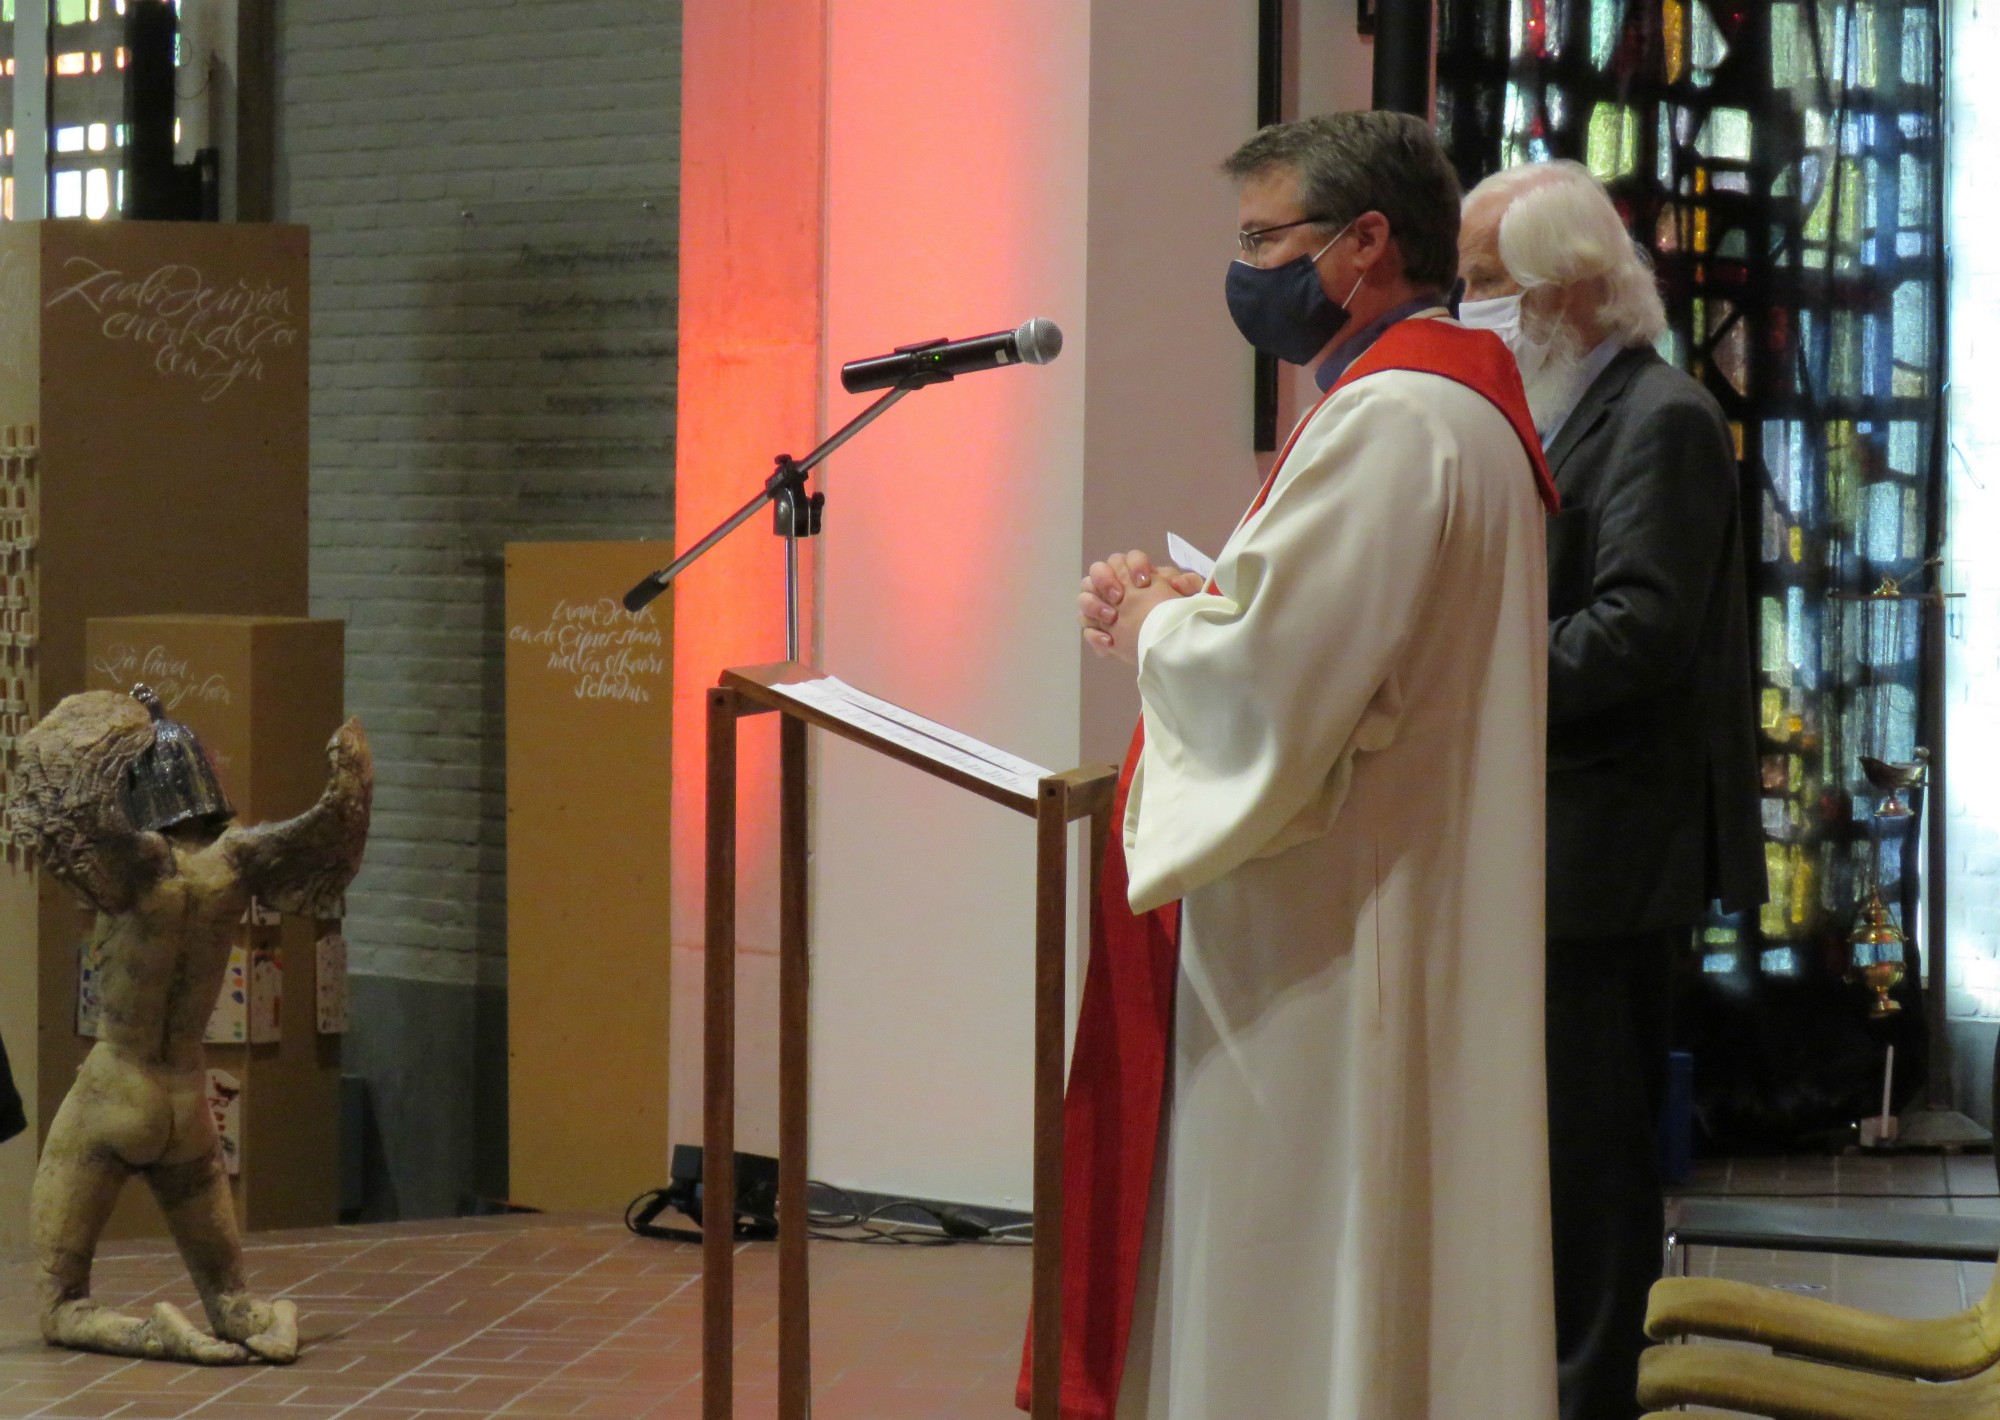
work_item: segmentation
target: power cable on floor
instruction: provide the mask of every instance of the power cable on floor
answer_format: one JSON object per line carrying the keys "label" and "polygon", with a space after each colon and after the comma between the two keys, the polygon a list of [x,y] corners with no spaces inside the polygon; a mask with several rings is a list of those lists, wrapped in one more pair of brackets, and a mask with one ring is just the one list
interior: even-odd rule
{"label": "power cable on floor", "polygon": [[[906,1198],[885,1200],[865,1209],[844,1189],[814,1180],[808,1187],[847,1206],[807,1209],[809,1236],[816,1240],[872,1245],[943,1246],[966,1243],[1014,1247],[1032,1245],[1032,1223],[987,1224],[957,1206]],[[653,1220],[670,1208],[700,1223],[700,1206],[682,1186],[648,1190],[631,1201],[624,1213],[625,1226],[636,1235],[663,1240],[701,1242],[704,1235],[700,1230],[659,1224]],[[774,1216],[738,1211],[738,1238],[747,1239],[776,1237],[777,1221]],[[888,1216],[898,1211],[917,1212],[935,1221],[927,1222]]]}

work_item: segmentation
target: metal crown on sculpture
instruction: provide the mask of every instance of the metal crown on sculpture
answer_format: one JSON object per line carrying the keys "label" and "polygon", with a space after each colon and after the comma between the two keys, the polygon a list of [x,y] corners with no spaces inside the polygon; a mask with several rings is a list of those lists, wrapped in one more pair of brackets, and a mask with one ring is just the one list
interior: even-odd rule
{"label": "metal crown on sculpture", "polygon": [[155,690],[142,683],[134,686],[129,695],[147,708],[153,720],[154,742],[132,764],[125,783],[125,806],[132,825],[142,831],[164,831],[187,823],[218,830],[235,817],[204,746],[191,728],[168,717],[163,703]]}

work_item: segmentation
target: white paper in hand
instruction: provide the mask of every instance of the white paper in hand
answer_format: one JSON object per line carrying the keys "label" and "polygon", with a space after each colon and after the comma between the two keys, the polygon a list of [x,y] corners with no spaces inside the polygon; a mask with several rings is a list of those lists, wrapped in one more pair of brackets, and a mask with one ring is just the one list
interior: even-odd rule
{"label": "white paper in hand", "polygon": [[1215,564],[1214,559],[1202,553],[1177,534],[1170,531],[1167,535],[1167,548],[1170,562],[1184,570],[1196,572],[1205,580],[1212,578]]}

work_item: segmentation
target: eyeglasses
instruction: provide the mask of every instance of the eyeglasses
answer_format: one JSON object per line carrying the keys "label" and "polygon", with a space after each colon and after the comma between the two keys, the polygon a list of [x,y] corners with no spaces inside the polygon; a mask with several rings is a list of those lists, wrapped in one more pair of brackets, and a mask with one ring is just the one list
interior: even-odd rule
{"label": "eyeglasses", "polygon": [[1236,239],[1243,258],[1254,260],[1270,235],[1304,225],[1327,224],[1333,219],[1317,216],[1310,216],[1289,222],[1256,229],[1237,231]]}

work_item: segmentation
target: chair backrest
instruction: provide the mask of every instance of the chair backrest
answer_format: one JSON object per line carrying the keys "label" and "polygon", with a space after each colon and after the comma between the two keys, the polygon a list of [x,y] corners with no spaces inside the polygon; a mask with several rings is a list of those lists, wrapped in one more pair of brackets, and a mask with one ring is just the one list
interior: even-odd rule
{"label": "chair backrest", "polygon": [[2000,1259],[1996,1259],[1996,1265],[1987,1291],[1973,1307],[1981,1342],[1989,1355],[2000,1356]]}

